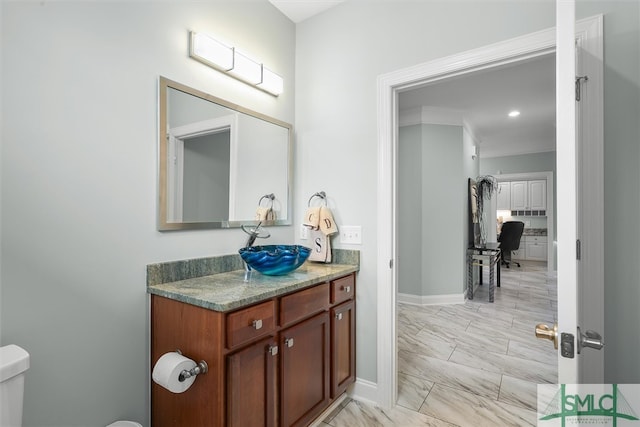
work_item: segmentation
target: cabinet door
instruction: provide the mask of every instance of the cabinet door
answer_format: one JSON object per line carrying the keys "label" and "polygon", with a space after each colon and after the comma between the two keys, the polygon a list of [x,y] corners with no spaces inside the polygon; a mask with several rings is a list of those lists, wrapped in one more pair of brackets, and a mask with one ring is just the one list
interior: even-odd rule
{"label": "cabinet door", "polygon": [[280,343],[281,377],[281,425],[285,427],[306,425],[324,410],[329,401],[329,315],[327,311],[318,315],[281,332]]}
{"label": "cabinet door", "polygon": [[499,182],[498,185],[497,206],[497,210],[511,210],[511,189],[510,182]]}
{"label": "cabinet door", "polygon": [[527,243],[526,248],[526,259],[528,260],[547,261],[547,247],[546,243],[533,242],[535,243]]}
{"label": "cabinet door", "polygon": [[355,381],[355,305],[353,300],[334,307],[331,311],[331,398],[335,398],[345,391],[347,387]]}
{"label": "cabinet door", "polygon": [[241,350],[227,357],[227,426],[234,427],[274,427],[276,423],[276,403],[277,385],[275,373],[276,372],[278,348],[274,338],[268,338]]}
{"label": "cabinet door", "polygon": [[511,181],[511,210],[523,210],[528,209],[528,185],[527,181]]}
{"label": "cabinet door", "polygon": [[546,180],[533,180],[528,182],[528,187],[529,203],[528,208],[534,210],[546,210]]}

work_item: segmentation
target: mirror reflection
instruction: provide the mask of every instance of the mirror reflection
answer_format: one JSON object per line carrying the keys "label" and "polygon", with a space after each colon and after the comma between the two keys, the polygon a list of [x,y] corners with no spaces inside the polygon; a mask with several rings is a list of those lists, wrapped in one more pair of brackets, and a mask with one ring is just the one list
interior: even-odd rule
{"label": "mirror reflection", "polygon": [[291,225],[292,128],[290,124],[265,116],[170,80],[160,77],[159,196],[159,230],[170,230],[196,228],[221,228],[236,227],[268,215],[262,223],[268,225]]}

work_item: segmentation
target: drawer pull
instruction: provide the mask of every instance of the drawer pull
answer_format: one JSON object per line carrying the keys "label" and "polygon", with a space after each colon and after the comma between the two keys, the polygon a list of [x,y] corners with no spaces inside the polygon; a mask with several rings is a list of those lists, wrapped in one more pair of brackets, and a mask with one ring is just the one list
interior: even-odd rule
{"label": "drawer pull", "polygon": [[263,325],[262,320],[260,319],[256,320],[255,319],[252,323],[253,328],[257,330],[261,329]]}
{"label": "drawer pull", "polygon": [[289,348],[293,347],[294,343],[294,342],[293,338],[292,338],[285,339],[285,345]]}
{"label": "drawer pull", "polygon": [[338,320],[342,320],[343,316],[343,314],[341,313],[337,313],[336,312],[335,317]]}
{"label": "drawer pull", "polygon": [[351,292],[351,286],[342,286],[341,288],[344,292],[349,293]]}
{"label": "drawer pull", "polygon": [[278,354],[278,346],[270,346],[268,349],[268,353],[273,356],[274,356]]}

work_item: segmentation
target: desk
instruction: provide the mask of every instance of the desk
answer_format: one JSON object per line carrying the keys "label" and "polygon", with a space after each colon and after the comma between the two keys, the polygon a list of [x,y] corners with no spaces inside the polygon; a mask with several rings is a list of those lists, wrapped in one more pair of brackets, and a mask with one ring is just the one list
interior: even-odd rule
{"label": "desk", "polygon": [[494,302],[494,281],[494,270],[497,263],[497,286],[500,287],[500,262],[501,258],[500,243],[488,243],[483,247],[470,247],[467,251],[468,276],[467,285],[467,299],[473,300],[473,266],[479,266],[479,283],[481,286],[483,282],[482,273],[483,267],[487,266],[490,268],[489,287],[489,302]]}

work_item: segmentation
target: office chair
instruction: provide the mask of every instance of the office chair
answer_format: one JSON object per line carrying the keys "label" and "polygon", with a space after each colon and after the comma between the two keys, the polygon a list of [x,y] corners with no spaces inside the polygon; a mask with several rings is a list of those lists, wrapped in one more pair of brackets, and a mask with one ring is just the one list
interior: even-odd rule
{"label": "office chair", "polygon": [[[504,223],[503,223],[498,241],[501,243],[500,247],[502,255],[502,265],[504,265],[508,268],[510,268],[511,258],[511,251],[519,249],[520,242],[524,227],[524,223],[519,221],[509,221]],[[513,261],[517,266],[521,267],[520,263]]]}

